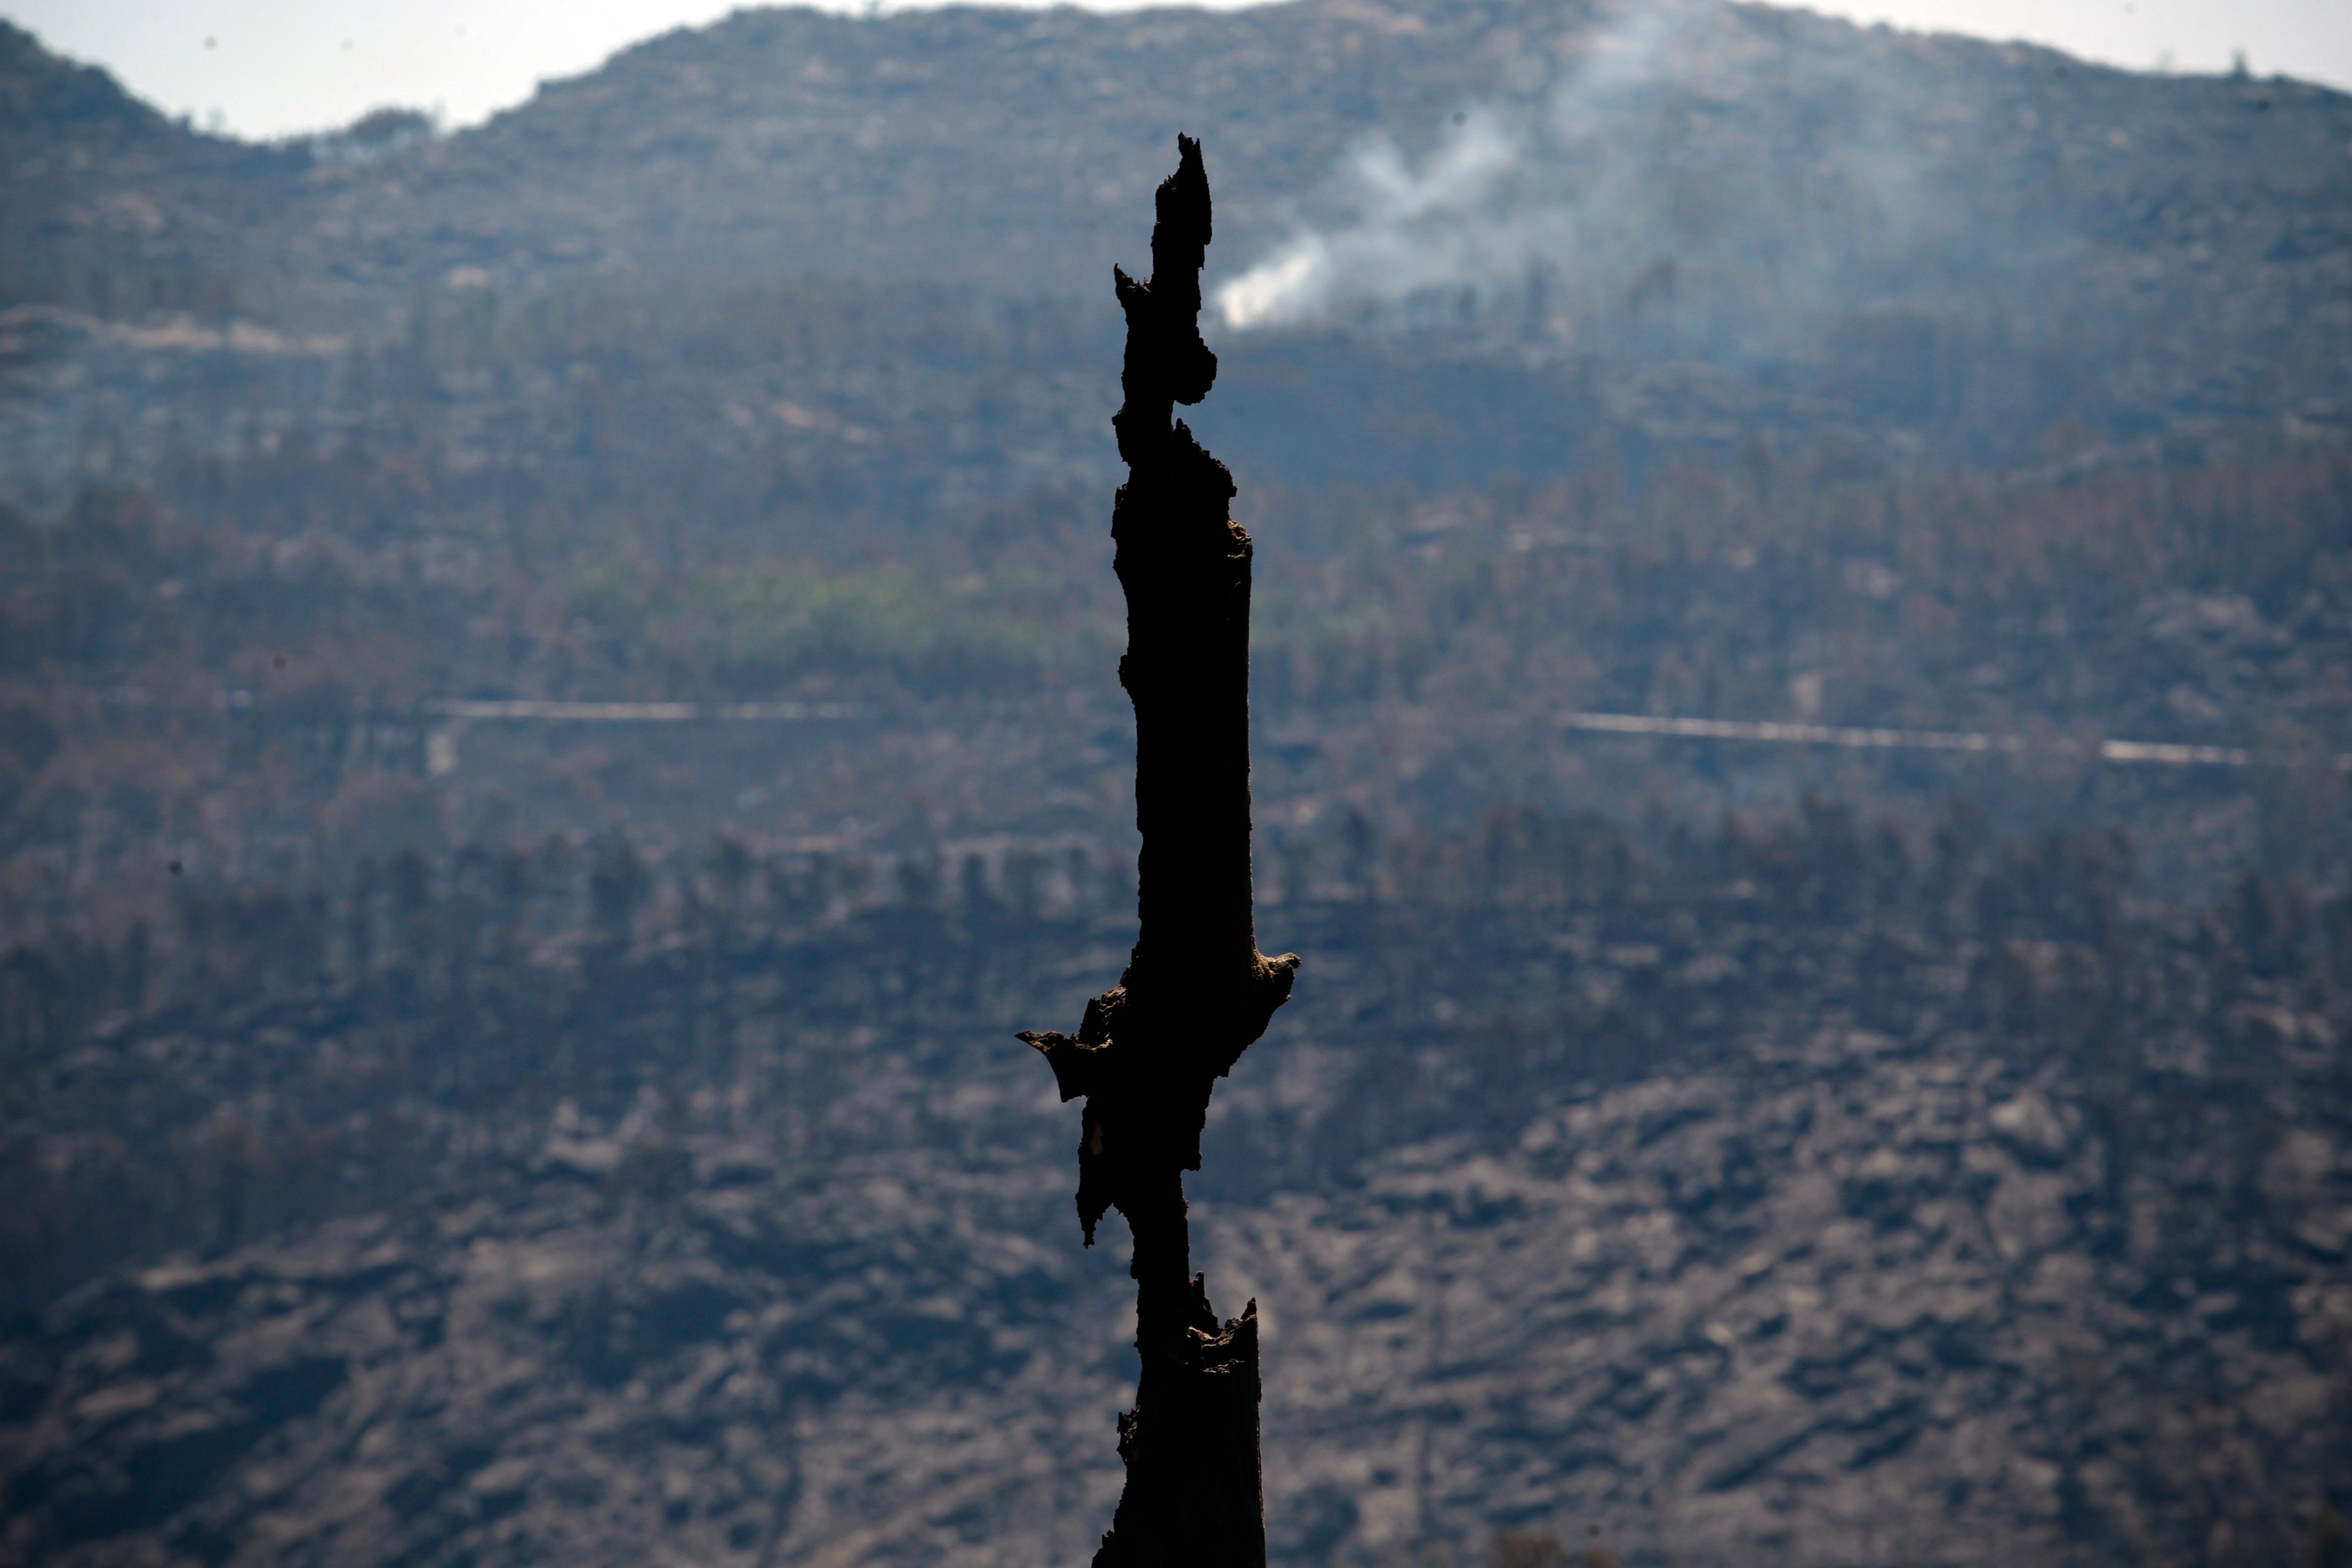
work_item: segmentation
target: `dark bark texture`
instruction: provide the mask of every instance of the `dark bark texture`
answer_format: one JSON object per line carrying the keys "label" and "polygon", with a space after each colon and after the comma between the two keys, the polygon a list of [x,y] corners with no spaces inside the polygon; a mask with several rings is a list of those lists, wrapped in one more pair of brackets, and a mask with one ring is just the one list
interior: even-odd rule
{"label": "dark bark texture", "polygon": [[1210,195],[1198,142],[1180,136],[1180,169],[1158,189],[1150,279],[1114,273],[1128,327],[1121,409],[1113,422],[1130,476],[1114,501],[1115,566],[1128,599],[1129,643],[1118,671],[1137,714],[1139,935],[1118,984],[1089,1003],[1077,1035],[1024,1033],[1053,1067],[1063,1100],[1085,1097],[1076,1204],[1088,1244],[1104,1212],[1116,1207],[1132,1229],[1141,1371],[1136,1408],[1118,1423],[1127,1485],[1096,1568],[1181,1563],[1204,1568],[1264,1564],[1265,1554],[1258,1418],[1260,1382],[1255,1300],[1238,1318],[1220,1321],[1191,1264],[1182,1172],[1200,1168],[1200,1139],[1212,1090],[1288,997],[1298,958],[1259,953],[1254,928],[1247,739],[1248,622],[1253,542],[1227,513],[1234,484],[1172,411],[1208,394],[1217,363],[1199,334],[1200,273],[1212,232]]}

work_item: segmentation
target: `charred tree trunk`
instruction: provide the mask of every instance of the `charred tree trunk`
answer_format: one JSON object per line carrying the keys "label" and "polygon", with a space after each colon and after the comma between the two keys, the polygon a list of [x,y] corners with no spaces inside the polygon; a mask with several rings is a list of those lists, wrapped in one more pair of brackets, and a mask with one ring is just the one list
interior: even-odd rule
{"label": "charred tree trunk", "polygon": [[1136,711],[1140,935],[1118,986],[1089,1003],[1078,1034],[1024,1033],[1050,1062],[1064,1101],[1085,1096],[1076,1204],[1088,1245],[1105,1210],[1118,1208],[1132,1229],[1141,1372],[1136,1408],[1118,1423],[1127,1485],[1096,1568],[1183,1563],[1188,1568],[1259,1568],[1265,1557],[1258,1424],[1259,1376],[1255,1304],[1221,1322],[1191,1264],[1182,1172],[1200,1168],[1200,1138],[1212,1089],[1288,997],[1297,957],[1257,952],[1253,912],[1247,738],[1248,622],[1252,540],[1228,515],[1232,477],[1171,415],[1174,403],[1198,404],[1214,381],[1215,359],[1198,334],[1199,276],[1211,236],[1211,199],[1197,142],[1180,136],[1180,169],[1158,189],[1150,279],[1114,273],[1128,327],[1121,409],[1113,422],[1130,476],[1114,501],[1115,565],[1129,603],[1129,644],[1118,673]]}

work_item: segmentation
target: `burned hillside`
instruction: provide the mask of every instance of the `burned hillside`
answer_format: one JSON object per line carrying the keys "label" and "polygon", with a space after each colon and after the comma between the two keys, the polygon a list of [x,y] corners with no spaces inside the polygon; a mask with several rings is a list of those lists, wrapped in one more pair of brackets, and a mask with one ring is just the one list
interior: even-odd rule
{"label": "burned hillside", "polygon": [[1136,1397],[1121,1222],[1070,1246],[1074,1121],[1012,1032],[1076,1017],[1136,941],[1136,752],[1108,533],[1119,321],[1106,286],[1176,130],[1200,134],[1221,207],[1202,322],[1220,381],[1192,423],[1234,473],[1254,557],[1246,737],[1255,900],[1313,978],[1219,1088],[1187,1195],[1220,1306],[1260,1300],[1271,1557],[1333,1568],[2336,1562],[2351,1516],[2352,777],[2352,98],[2287,79],[2163,77],[1752,5],[1311,1],[1228,13],[750,10],[650,40],[473,129],[402,112],[270,147],[201,134],[0,26],[0,1563],[1071,1562],[1087,1557],[1119,1490],[1110,1414]]}
{"label": "burned hillside", "polygon": [[[1604,824],[1503,814],[1459,842],[1382,846],[1363,889],[1269,900],[1326,973],[1278,1021],[1211,1125],[1206,1254],[1269,1310],[1268,1474],[1276,1555],[1307,1563],[1475,1548],[1494,1527],[1597,1528],[1629,1562],[1934,1554],[1939,1538],[2053,1563],[2295,1552],[2346,1455],[2344,1256],[2352,1235],[2346,908],[2255,880],[2193,915],[2133,899],[2127,846],[2097,837],[2000,846],[1958,817],[1919,847],[1827,807],[1643,851]],[[1114,1490],[1104,1414],[1132,1375],[1119,1262],[1045,1244],[1068,1226],[1063,1126],[1006,1029],[1076,1005],[1130,931],[1119,868],[709,857],[650,870],[616,844],[596,861],[468,859],[388,868],[362,887],[274,899],[192,889],[176,922],[131,949],[18,952],[5,969],[11,1219],[5,1456],[12,1559],[87,1563],[369,1542],[370,1562],[560,1549],[600,1562],[679,1542],[720,1560],[800,1553],[1036,1561],[1079,1553]]]}

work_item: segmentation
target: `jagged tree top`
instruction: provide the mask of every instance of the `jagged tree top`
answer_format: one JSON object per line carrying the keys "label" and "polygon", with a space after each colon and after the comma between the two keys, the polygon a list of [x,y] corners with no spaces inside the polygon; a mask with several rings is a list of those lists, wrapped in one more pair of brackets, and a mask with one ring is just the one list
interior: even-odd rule
{"label": "jagged tree top", "polygon": [[1212,201],[1198,140],[1179,135],[1179,169],[1157,187],[1156,219],[1151,239],[1152,276],[1140,282],[1115,265],[1115,288],[1129,326],[1122,376],[1125,405],[1114,419],[1122,458],[1131,465],[1149,458],[1150,451],[1131,444],[1130,437],[1163,437],[1174,404],[1198,405],[1213,384],[1218,362],[1199,333],[1200,275],[1213,234]]}

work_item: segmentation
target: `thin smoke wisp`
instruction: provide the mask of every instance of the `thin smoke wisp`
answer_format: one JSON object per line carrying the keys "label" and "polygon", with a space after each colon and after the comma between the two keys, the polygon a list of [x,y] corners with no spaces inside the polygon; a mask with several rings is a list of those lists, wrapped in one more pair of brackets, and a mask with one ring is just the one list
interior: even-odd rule
{"label": "thin smoke wisp", "polygon": [[1507,202],[1514,175],[1523,169],[1523,132],[1490,109],[1469,112],[1418,166],[1386,135],[1361,143],[1349,161],[1348,181],[1359,196],[1360,217],[1343,228],[1303,232],[1215,293],[1215,304],[1226,326],[1235,330],[1307,323],[1324,314],[1337,301],[1399,296],[1431,288],[1453,288],[1527,259],[1533,248],[1563,243],[1566,236],[1531,232],[1553,225],[1496,225],[1492,217]]}
{"label": "thin smoke wisp", "polygon": [[1212,304],[1227,331],[1304,328],[1339,321],[1411,327],[1473,322],[1559,343],[1642,341],[1702,355],[1780,353],[1857,309],[1924,290],[1981,298],[2023,274],[2032,247],[1989,258],[1957,205],[1932,190],[1942,171],[1965,170],[1972,154],[1948,107],[1924,108],[1897,68],[1882,72],[1793,37],[1759,34],[1757,22],[1732,6],[1696,1],[1627,9],[1555,46],[1558,67],[1536,90],[1463,108],[1416,153],[1382,133],[1358,143],[1292,235],[1213,292]]}

